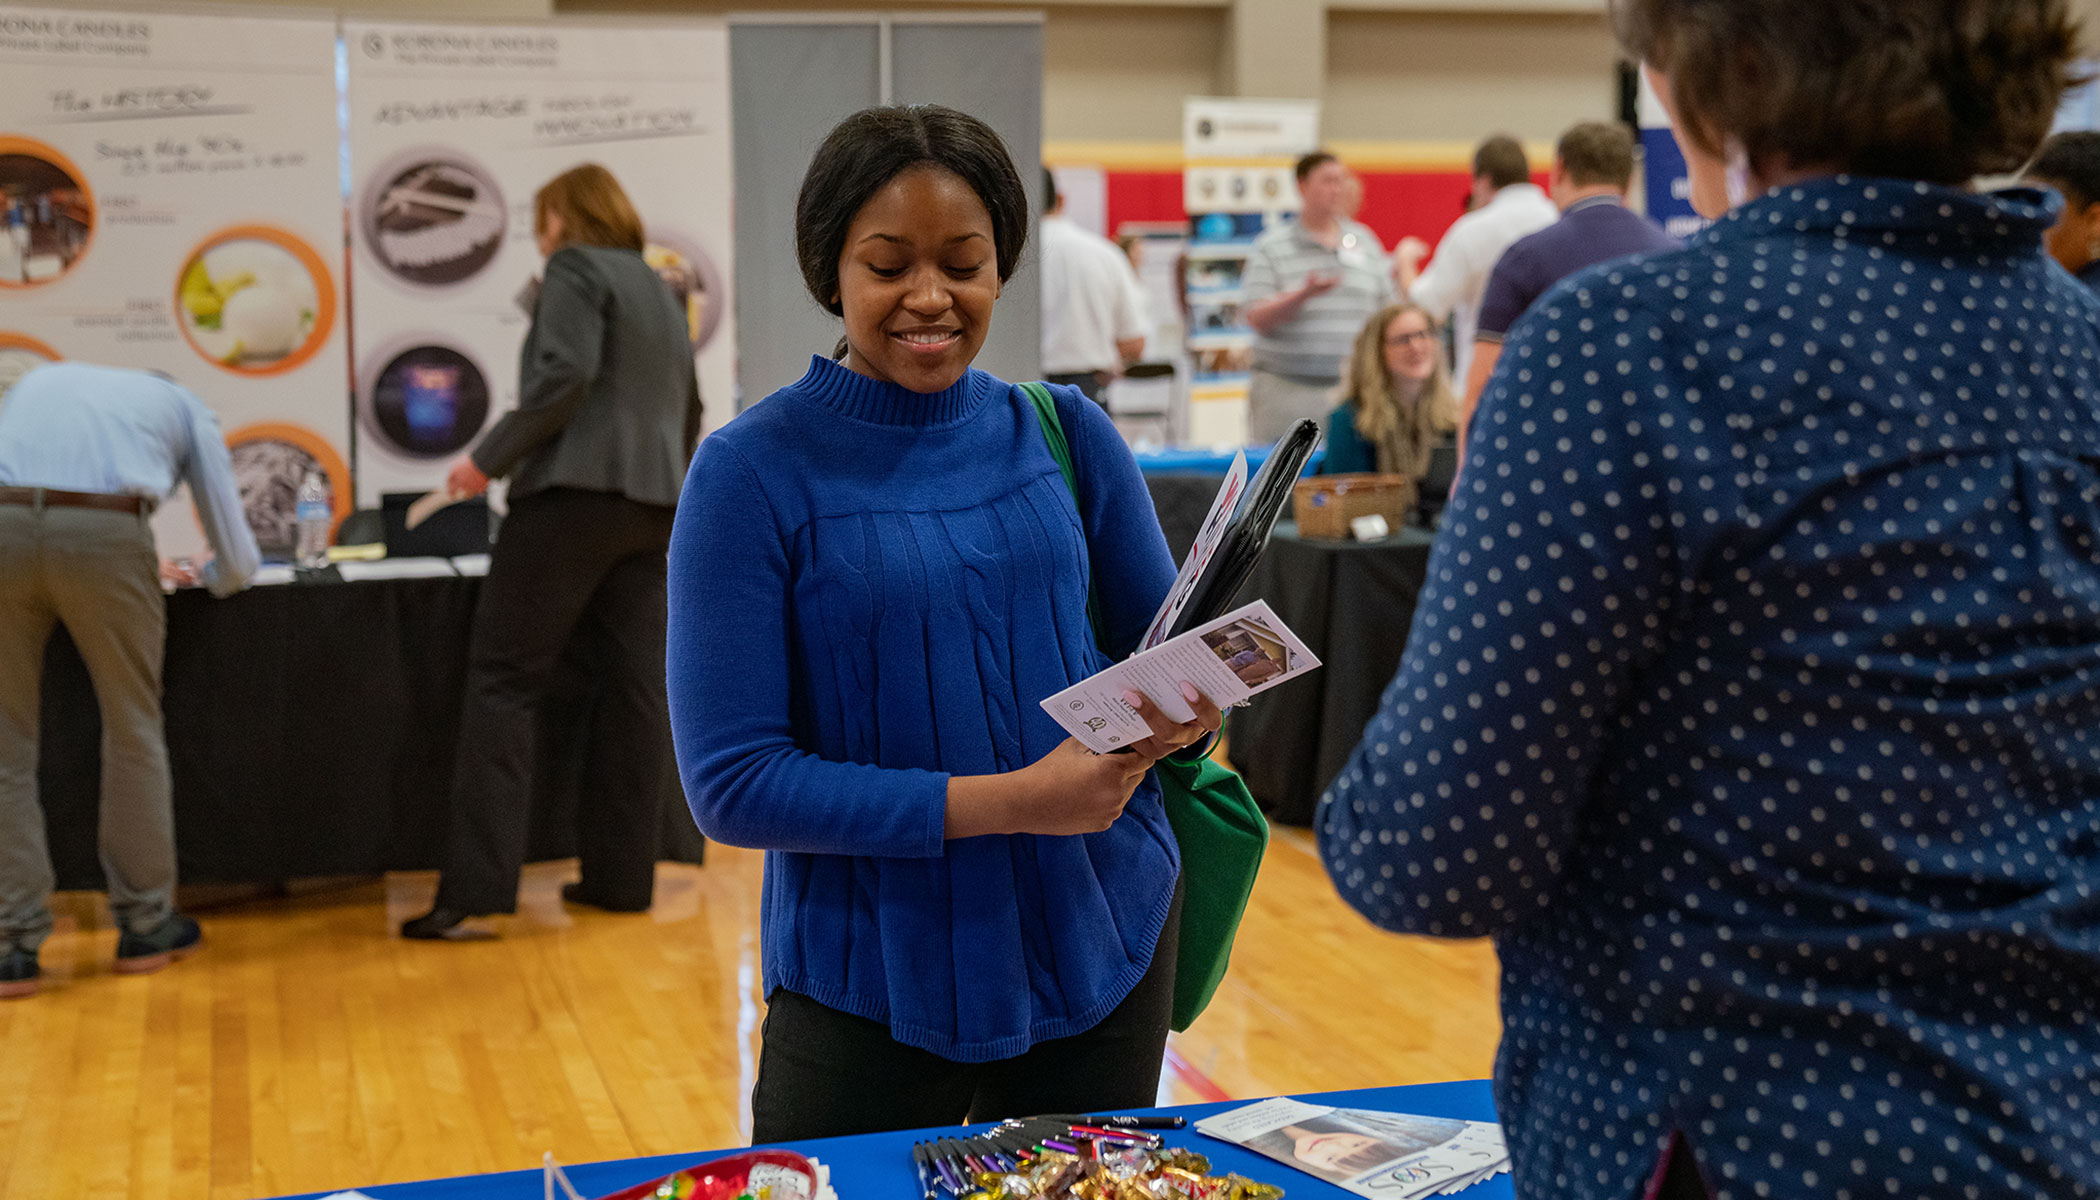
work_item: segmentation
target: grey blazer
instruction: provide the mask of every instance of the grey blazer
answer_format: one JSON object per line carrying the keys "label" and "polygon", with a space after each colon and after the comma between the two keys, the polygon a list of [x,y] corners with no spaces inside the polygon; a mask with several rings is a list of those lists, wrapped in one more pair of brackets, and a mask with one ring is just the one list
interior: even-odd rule
{"label": "grey blazer", "polygon": [[521,353],[519,405],[483,436],[470,457],[491,478],[510,476],[513,499],[558,486],[616,493],[647,505],[675,506],[700,429],[701,401],[685,317],[669,289],[637,251],[577,244],[559,249],[547,262],[533,320]]}

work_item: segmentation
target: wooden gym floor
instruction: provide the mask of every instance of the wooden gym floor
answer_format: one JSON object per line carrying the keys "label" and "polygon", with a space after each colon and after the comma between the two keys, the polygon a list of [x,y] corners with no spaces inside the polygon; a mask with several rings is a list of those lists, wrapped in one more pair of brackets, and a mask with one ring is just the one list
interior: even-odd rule
{"label": "wooden gym floor", "polygon": [[[98,895],[59,896],[60,929],[43,949],[44,989],[34,998],[0,1003],[0,1199],[23,1200],[87,1196],[229,1200],[536,1166],[547,1149],[565,1163],[741,1145],[762,1013],[756,924],[761,855],[711,845],[706,867],[660,866],[656,909],[640,917],[565,910],[557,893],[573,862],[529,868],[519,915],[499,921],[502,938],[461,945],[401,941],[390,930],[427,907],[435,876],[409,873],[289,898],[200,909],[207,941],[199,954],[156,975],[131,979],[111,974],[115,935]],[[1487,1076],[1499,1030],[1491,947],[1383,935],[1336,898],[1304,831],[1278,829],[1222,992],[1193,1030],[1170,1041],[1165,1103]]]}

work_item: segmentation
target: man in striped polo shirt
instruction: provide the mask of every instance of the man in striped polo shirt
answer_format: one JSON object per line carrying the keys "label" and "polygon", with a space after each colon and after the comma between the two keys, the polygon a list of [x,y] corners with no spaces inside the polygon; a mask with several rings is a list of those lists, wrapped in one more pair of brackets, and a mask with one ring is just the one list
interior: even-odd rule
{"label": "man in striped polo shirt", "polygon": [[1246,318],[1256,335],[1249,400],[1249,437],[1255,443],[1275,442],[1296,418],[1323,419],[1336,402],[1334,394],[1353,340],[1365,321],[1396,298],[1387,258],[1373,230],[1346,217],[1348,171],[1332,153],[1317,151],[1301,158],[1295,167],[1302,208],[1297,219],[1266,230],[1252,246],[1244,276]]}

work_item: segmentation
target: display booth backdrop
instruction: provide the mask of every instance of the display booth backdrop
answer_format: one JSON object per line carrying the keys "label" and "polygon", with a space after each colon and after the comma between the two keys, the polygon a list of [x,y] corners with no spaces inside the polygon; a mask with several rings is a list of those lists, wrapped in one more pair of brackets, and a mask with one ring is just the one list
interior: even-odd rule
{"label": "display booth backdrop", "polygon": [[494,420],[518,403],[519,356],[543,264],[535,243],[533,196],[544,183],[576,164],[598,162],[617,176],[644,221],[649,259],[686,302],[710,429],[733,415],[735,316],[727,33],[718,21],[672,25],[598,24],[461,25],[346,20],[349,217],[356,342],[354,370],[360,501],[371,506],[385,492],[429,489]]}
{"label": "display booth backdrop", "polygon": [[[335,57],[334,17],[197,15],[0,6],[0,219],[0,390],[37,362],[62,358],[161,371],[192,389],[216,412],[230,441],[249,522],[266,549],[289,550],[296,491],[310,469],[327,475],[340,513],[351,498]],[[164,507],[154,525],[164,555],[199,551],[204,539],[187,502]]]}

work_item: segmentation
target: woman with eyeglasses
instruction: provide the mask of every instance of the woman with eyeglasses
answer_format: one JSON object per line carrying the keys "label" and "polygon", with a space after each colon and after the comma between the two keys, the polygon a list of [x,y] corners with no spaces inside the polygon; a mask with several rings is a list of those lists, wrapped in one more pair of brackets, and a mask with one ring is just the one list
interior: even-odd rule
{"label": "woman with eyeglasses", "polygon": [[1340,394],[1342,400],[1327,418],[1326,452],[1318,471],[1323,474],[1375,472],[1402,475],[1419,482],[1427,472],[1433,447],[1454,430],[1457,402],[1434,322],[1423,308],[1410,304],[1394,304],[1374,313],[1357,335]]}

